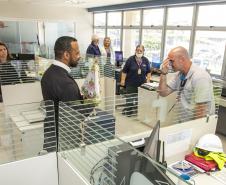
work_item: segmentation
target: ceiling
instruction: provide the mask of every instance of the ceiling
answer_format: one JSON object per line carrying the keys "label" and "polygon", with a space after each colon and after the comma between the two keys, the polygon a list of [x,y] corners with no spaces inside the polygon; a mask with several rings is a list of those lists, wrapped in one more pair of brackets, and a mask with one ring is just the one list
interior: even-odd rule
{"label": "ceiling", "polygon": [[0,2],[17,3],[35,4],[44,5],[61,6],[65,6],[69,7],[71,6],[83,8],[88,8],[101,6],[112,5],[127,3],[138,2],[143,1],[145,0],[0,0]]}

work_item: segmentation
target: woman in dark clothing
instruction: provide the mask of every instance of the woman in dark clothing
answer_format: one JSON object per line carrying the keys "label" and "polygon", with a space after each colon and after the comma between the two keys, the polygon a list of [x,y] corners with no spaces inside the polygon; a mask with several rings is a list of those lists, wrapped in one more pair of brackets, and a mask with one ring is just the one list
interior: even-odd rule
{"label": "woman in dark clothing", "polygon": [[[12,58],[7,47],[4,43],[0,42],[0,77],[1,85],[9,85],[13,84],[29,82],[33,82],[34,80],[33,78],[27,77],[27,76],[24,69],[28,68],[27,67],[27,65],[25,61],[15,60]],[[14,61],[11,61],[12,60]]]}
{"label": "woman in dark clothing", "polygon": [[138,87],[142,85],[143,83],[150,82],[151,77],[151,73],[149,61],[146,57],[143,56],[144,52],[144,46],[142,45],[138,45],[135,51],[135,55],[132,56],[128,58],[123,68],[121,76],[121,80],[120,85],[125,87],[127,96],[126,94],[127,99],[126,104],[127,108],[125,110],[125,114],[130,115],[137,111],[137,99]]}
{"label": "woman in dark clothing", "polygon": [[[4,43],[0,42],[0,84],[3,85],[9,85],[16,84],[24,82],[31,82],[35,80],[33,79],[28,77],[23,69],[23,64],[21,61],[17,61],[18,65],[19,66],[14,67],[11,62],[12,58],[7,47]],[[2,102],[2,95],[0,95],[0,102]],[[0,94],[2,94],[1,92],[0,90]]]}

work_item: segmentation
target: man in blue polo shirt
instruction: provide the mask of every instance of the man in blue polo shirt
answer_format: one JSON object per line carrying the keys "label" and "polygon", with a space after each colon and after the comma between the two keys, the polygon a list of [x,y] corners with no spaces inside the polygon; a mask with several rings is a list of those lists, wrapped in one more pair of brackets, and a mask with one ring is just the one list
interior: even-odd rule
{"label": "man in blue polo shirt", "polygon": [[133,102],[137,102],[137,98],[138,88],[141,85],[146,82],[150,82],[151,74],[150,65],[149,61],[146,57],[142,56],[144,55],[144,46],[142,45],[138,45],[135,51],[135,55],[132,56],[128,58],[122,71],[121,80],[120,84],[122,85],[120,86],[125,86],[127,95],[128,94],[132,94],[127,96],[127,103],[126,114],[129,115],[133,114],[133,113],[134,108],[136,112],[136,105],[137,103],[134,104]]}

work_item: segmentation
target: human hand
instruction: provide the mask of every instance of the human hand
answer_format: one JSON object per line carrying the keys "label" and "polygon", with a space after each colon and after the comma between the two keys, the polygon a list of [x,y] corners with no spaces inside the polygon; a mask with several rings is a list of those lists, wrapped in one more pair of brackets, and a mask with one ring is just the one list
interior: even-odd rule
{"label": "human hand", "polygon": [[125,85],[125,81],[121,81],[120,84],[120,85],[124,87]]}
{"label": "human hand", "polygon": [[166,58],[163,62],[161,66],[161,70],[162,74],[167,74],[168,73],[170,60],[169,58]]}

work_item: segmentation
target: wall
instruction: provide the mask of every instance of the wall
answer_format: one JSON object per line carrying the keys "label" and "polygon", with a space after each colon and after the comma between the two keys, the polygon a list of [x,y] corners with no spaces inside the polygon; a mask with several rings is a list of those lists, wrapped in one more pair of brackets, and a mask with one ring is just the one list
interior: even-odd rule
{"label": "wall", "polygon": [[71,7],[67,7],[51,6],[37,5],[26,3],[28,4],[22,3],[16,3],[0,2],[0,19],[5,20],[36,20],[59,21],[72,21],[76,22],[76,38],[78,39],[80,47],[81,52],[84,52],[90,42],[90,40],[92,33],[92,13],[87,12],[87,10],[82,8]]}
{"label": "wall", "polygon": [[41,156],[13,162],[1,165],[0,166],[0,184],[3,185],[57,185],[58,183],[57,162],[56,153],[50,153],[45,155]]}

